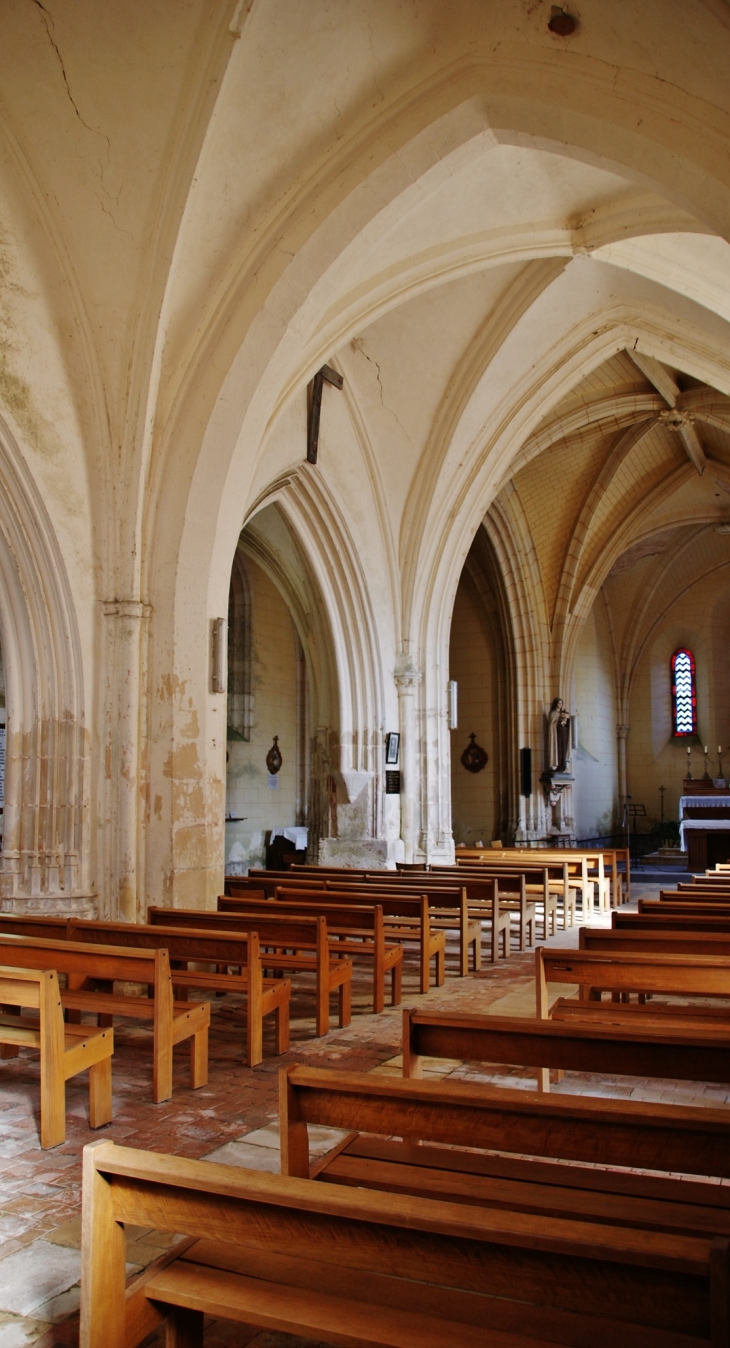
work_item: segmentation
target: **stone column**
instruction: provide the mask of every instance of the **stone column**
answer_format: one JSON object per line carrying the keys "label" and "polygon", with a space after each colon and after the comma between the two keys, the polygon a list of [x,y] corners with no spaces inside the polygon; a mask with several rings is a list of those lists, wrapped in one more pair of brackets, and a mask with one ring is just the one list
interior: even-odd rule
{"label": "stone column", "polygon": [[134,600],[106,602],[102,610],[107,623],[107,697],[109,716],[106,762],[108,831],[106,852],[108,885],[107,915],[118,920],[135,922],[140,914],[139,872],[140,818],[144,808],[142,776],[140,758],[140,727],[144,681],[146,627],[151,611],[149,606]]}
{"label": "stone column", "polygon": [[417,819],[416,812],[418,797],[417,750],[418,742],[416,698],[421,679],[421,672],[408,654],[403,654],[398,659],[394,673],[394,678],[398,692],[399,708],[401,779],[401,835],[404,845],[405,862],[413,862],[416,842]]}
{"label": "stone column", "polygon": [[618,779],[619,799],[622,807],[626,799],[627,791],[627,775],[626,742],[630,727],[627,725],[618,724],[616,728],[618,745]]}

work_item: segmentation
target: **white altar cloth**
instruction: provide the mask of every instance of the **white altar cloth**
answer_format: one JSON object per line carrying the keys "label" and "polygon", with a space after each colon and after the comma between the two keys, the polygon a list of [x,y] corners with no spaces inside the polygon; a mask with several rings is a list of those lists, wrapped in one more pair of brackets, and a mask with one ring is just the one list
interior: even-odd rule
{"label": "white altar cloth", "polygon": [[684,817],[684,813],[685,807],[690,807],[708,808],[718,806],[730,808],[730,794],[725,795],[693,795],[680,797],[679,804],[679,817],[681,821]]}
{"label": "white altar cloth", "polygon": [[725,819],[689,819],[683,820],[680,824],[680,847],[682,851],[687,851],[686,845],[685,831],[690,829],[715,830],[723,830],[730,833],[730,818]]}
{"label": "white altar cloth", "polygon": [[306,850],[308,845],[308,827],[298,826],[279,828],[271,831],[271,842],[278,836],[282,836],[288,841],[294,844],[295,850],[299,851]]}

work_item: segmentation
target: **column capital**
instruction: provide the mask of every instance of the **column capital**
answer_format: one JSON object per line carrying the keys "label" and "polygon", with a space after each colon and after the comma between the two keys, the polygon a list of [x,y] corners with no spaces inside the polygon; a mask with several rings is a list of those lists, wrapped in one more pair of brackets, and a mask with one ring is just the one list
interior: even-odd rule
{"label": "column capital", "polygon": [[422,673],[415,663],[410,655],[402,654],[396,661],[394,672],[394,681],[399,688],[411,688],[419,685],[422,678]]}
{"label": "column capital", "polygon": [[624,725],[618,724],[616,727],[617,736],[620,740],[624,740],[627,738],[630,728],[628,725]]}

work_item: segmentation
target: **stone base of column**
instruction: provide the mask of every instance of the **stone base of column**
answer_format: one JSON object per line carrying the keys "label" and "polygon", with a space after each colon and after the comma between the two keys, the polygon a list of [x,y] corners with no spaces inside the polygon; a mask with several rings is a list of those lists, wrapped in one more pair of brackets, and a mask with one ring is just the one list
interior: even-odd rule
{"label": "stone base of column", "polygon": [[68,894],[61,891],[56,894],[46,894],[42,896],[30,896],[16,895],[9,897],[0,898],[0,913],[17,916],[63,916],[84,919],[93,919],[97,917],[98,896],[91,894]]}
{"label": "stone base of column", "polygon": [[326,838],[320,841],[319,849],[318,864],[322,865],[358,869],[393,869],[396,862],[403,859],[404,851],[402,839],[395,840]]}

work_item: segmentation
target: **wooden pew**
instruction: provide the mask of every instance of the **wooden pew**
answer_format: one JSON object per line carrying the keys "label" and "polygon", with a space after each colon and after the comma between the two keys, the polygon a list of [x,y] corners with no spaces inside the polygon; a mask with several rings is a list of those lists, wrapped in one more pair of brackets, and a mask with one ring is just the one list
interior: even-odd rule
{"label": "wooden pew", "polygon": [[[519,870],[523,867],[547,866],[552,880],[563,884],[563,893],[567,895],[568,887],[580,896],[583,916],[587,921],[594,908],[594,892],[597,882],[588,876],[588,859],[583,856],[568,857],[561,849],[555,853],[545,853],[545,849],[540,849],[539,861],[535,859],[535,853],[519,853],[490,849],[471,859],[464,857],[463,853],[457,853],[457,870],[469,870],[476,873],[480,870],[493,871],[499,868],[506,870]],[[599,908],[610,905],[608,884],[603,878],[599,890],[601,897]]]}
{"label": "wooden pew", "polygon": [[577,1016],[568,1021],[492,1015],[453,1015],[411,1009],[404,1011],[403,1034],[403,1077],[418,1077],[420,1057],[456,1059],[502,1065],[517,1065],[537,1069],[538,1090],[549,1091],[550,1069],[683,1080],[730,1082],[730,1025],[705,1027],[695,1023],[682,1025],[673,1020],[661,1026],[638,1015],[630,1025]]}
{"label": "wooden pew", "polygon": [[341,1028],[351,1024],[351,988],[353,965],[351,960],[331,950],[328,939],[326,919],[283,916],[275,914],[262,916],[213,912],[206,910],[173,909],[150,906],[148,910],[148,924],[170,927],[193,928],[221,933],[253,931],[257,933],[260,945],[267,948],[261,955],[262,968],[290,973],[307,972],[315,975],[316,1035],[327,1035],[330,1025],[330,997],[333,992],[338,995],[339,1023]]}
{"label": "wooden pew", "polygon": [[[172,1096],[172,1062],[173,1046],[190,1038],[191,1085],[195,1090],[206,1084],[208,1071],[208,1035],[210,1008],[208,1003],[192,1004],[174,1002],[169,956],[166,949],[146,949],[25,936],[3,933],[0,937],[0,963],[14,968],[47,969],[66,974],[68,986],[60,992],[64,1010],[109,1016],[118,1015],[152,1022],[153,1040],[153,1101],[160,1103]],[[140,983],[152,989],[153,996],[138,997],[92,988],[99,981],[109,989],[114,981]]]}
{"label": "wooden pew", "polygon": [[730,934],[721,931],[671,930],[663,925],[650,931],[643,929],[614,929],[597,931],[581,928],[579,934],[580,950],[619,953],[676,953],[686,959],[696,956],[721,957],[730,960]]}
{"label": "wooden pew", "polygon": [[[718,1348],[727,1344],[730,1241],[722,1236],[709,1237],[481,1208],[440,1200],[391,1193],[386,1205],[379,1193],[129,1149],[102,1140],[84,1148],[80,1348],[133,1348],[164,1322],[168,1348],[202,1348],[204,1313],[332,1344],[392,1348],[530,1348],[550,1342],[580,1348]],[[139,1277],[125,1295],[125,1224],[156,1227],[193,1237]]]}
{"label": "wooden pew", "polygon": [[[551,982],[575,984],[582,990],[583,1000],[570,1005],[580,1007],[579,1014],[590,1015],[604,990],[613,994],[632,993],[687,997],[730,997],[730,957],[677,952],[676,943],[672,951],[625,951],[614,946],[597,949],[560,950],[538,947],[536,954],[536,997],[538,1018],[547,1018],[550,1014],[547,985]],[[678,1006],[672,1009],[682,1016],[687,1008]]]}
{"label": "wooden pew", "polygon": [[[558,848],[540,847],[535,849],[514,847],[504,848],[492,846],[486,849],[460,848],[456,850],[456,864],[460,865],[484,859],[490,861],[495,858],[516,858],[530,860],[537,858],[560,862],[566,858],[580,869],[581,882],[585,889],[586,899],[589,898],[588,882],[592,881],[595,886],[600,909],[619,905],[630,898],[630,863],[627,849],[623,848]],[[618,870],[621,862],[624,866],[624,872]]]}
{"label": "wooden pew", "polygon": [[509,891],[508,881],[524,877],[527,896],[545,904],[547,895],[562,902],[563,926],[572,925],[575,915],[575,897],[579,890],[571,884],[568,862],[542,863],[519,861],[491,861],[473,865],[460,864],[456,867],[434,867],[432,873],[444,877],[457,875],[460,882],[477,883],[493,877],[499,879],[500,891],[506,895]]}
{"label": "wooden pew", "polygon": [[420,993],[426,993],[430,987],[430,964],[434,959],[436,986],[442,986],[445,979],[445,932],[432,929],[428,900],[423,896],[396,895],[392,898],[368,893],[364,886],[358,890],[304,890],[296,886],[291,887],[277,886],[275,902],[306,902],[311,899],[317,904],[336,907],[341,904],[361,906],[364,911],[377,905],[382,909],[386,939],[404,945],[415,945],[418,951],[420,974]]}
{"label": "wooden pew", "polygon": [[[215,992],[242,992],[247,998],[247,1061],[249,1066],[256,1066],[263,1059],[263,1018],[272,1013],[275,1017],[277,1054],[287,1051],[289,1043],[289,1013],[290,981],[285,979],[263,979],[258,938],[254,933],[249,941],[243,932],[239,941],[235,935],[226,941],[211,932],[189,930],[179,931],[174,925],[167,927],[55,917],[54,922],[59,937],[61,923],[67,940],[151,950],[166,949],[177,967],[172,967],[172,983],[177,997],[176,1012],[178,1019],[186,1005],[194,1012],[196,1007],[207,1006],[209,1021],[210,1003],[187,1004],[187,996],[190,988]],[[32,935],[47,928],[48,918],[17,917],[0,914],[0,930]],[[190,963],[218,963],[217,972],[188,971],[184,966]],[[240,967],[241,973],[237,975],[225,972],[228,966]],[[119,1014],[132,1014],[123,1009]]]}
{"label": "wooden pew", "polygon": [[[420,1082],[296,1065],[280,1069],[280,1134],[282,1174],[332,1183],[443,1198],[468,1204],[682,1232],[730,1235],[730,1186],[676,1179],[666,1172],[704,1176],[704,1165],[727,1165],[728,1157],[706,1149],[707,1138],[727,1137],[726,1110],[693,1108],[608,1100],[540,1097],[463,1082]],[[339,1128],[345,1136],[325,1155],[310,1163],[307,1131],[310,1126]],[[644,1170],[634,1169],[638,1145]]]}
{"label": "wooden pew", "polygon": [[655,908],[640,907],[639,913],[625,913],[613,912],[612,917],[612,929],[626,931],[644,930],[649,931],[730,932],[730,905],[665,904],[655,900]]}
{"label": "wooden pew", "polygon": [[[462,977],[468,975],[470,950],[472,954],[472,967],[475,972],[481,968],[482,943],[482,922],[470,914],[465,887],[442,887],[429,881],[429,877],[421,873],[401,877],[396,872],[393,878],[381,879],[382,872],[377,876],[369,875],[364,882],[337,881],[340,892],[365,894],[382,900],[395,899],[404,896],[424,898],[428,901],[431,929],[446,932],[455,931],[459,946],[459,970]],[[333,887],[335,882],[327,880],[326,892]]]}
{"label": "wooden pew", "polygon": [[[252,1067],[263,1061],[263,1021],[268,1014],[274,1017],[277,1055],[289,1049],[289,1010],[291,983],[287,978],[263,979],[259,939],[256,932],[218,933],[208,930],[170,926],[73,920],[68,929],[75,940],[102,941],[113,946],[126,944],[141,950],[166,950],[172,963],[171,977],[174,988],[186,998],[189,989],[242,993],[247,998],[246,1039],[247,1066]],[[186,968],[189,963],[204,963],[219,966],[213,972]],[[236,974],[226,971],[232,966],[241,972]]]}
{"label": "wooden pew", "polygon": [[[403,946],[386,942],[382,905],[371,906],[352,904],[345,906],[312,899],[286,903],[277,901],[277,911],[284,915],[312,918],[321,917],[327,921],[328,936],[336,936],[337,946],[344,956],[354,961],[365,959],[373,965],[373,1011],[382,1011],[385,1004],[385,977],[388,972],[391,976],[391,999],[393,1005],[399,1005],[402,994],[402,978]],[[272,903],[268,900],[220,896],[218,910],[227,913],[241,913],[259,916],[270,913]]]}
{"label": "wooden pew", "polygon": [[[2,966],[0,970],[0,1007],[18,1006],[21,1013],[0,1013],[0,1045],[9,1050],[3,1057],[16,1056],[21,1047],[31,1048],[40,1052],[40,1139],[43,1150],[65,1142],[65,1082],[82,1071],[89,1071],[89,1126],[96,1129],[112,1120],[112,1085],[111,1062],[114,1044],[113,1029],[64,1024],[62,1004],[57,972],[51,969],[14,968]],[[38,1020],[23,1015],[22,1010],[38,1010]]]}

